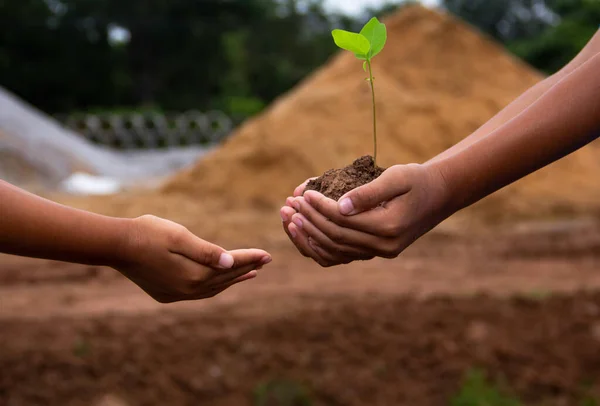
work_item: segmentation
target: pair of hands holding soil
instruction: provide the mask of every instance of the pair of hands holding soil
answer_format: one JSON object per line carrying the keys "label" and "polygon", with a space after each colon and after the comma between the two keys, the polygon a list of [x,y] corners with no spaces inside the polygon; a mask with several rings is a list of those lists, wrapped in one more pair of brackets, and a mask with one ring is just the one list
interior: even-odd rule
{"label": "pair of hands holding soil", "polygon": [[324,267],[346,264],[358,260],[368,260],[375,257],[394,258],[421,236],[433,228],[453,212],[448,209],[446,188],[443,176],[432,166],[416,164],[392,166],[371,182],[347,192],[336,201],[313,190],[305,190],[310,179],[295,189],[293,196],[288,198],[280,211],[285,232],[303,255],[311,258]]}

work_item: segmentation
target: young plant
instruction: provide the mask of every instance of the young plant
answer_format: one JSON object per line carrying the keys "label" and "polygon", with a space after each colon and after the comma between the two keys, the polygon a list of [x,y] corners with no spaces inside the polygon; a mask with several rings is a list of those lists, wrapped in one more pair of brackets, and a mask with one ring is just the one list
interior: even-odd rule
{"label": "young plant", "polygon": [[354,53],[357,58],[363,61],[363,70],[369,74],[368,82],[370,83],[372,96],[373,119],[374,161],[376,167],[377,157],[377,138],[376,111],[374,81],[371,62],[374,57],[382,51],[387,39],[387,31],[385,25],[374,17],[361,29],[360,34],[338,29],[331,31],[335,44],[340,48]]}

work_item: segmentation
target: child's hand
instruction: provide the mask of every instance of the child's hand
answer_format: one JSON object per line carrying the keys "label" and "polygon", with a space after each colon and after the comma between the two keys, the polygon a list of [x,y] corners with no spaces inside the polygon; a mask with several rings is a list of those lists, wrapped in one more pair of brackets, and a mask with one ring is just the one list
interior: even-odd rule
{"label": "child's hand", "polygon": [[348,193],[336,202],[314,191],[308,191],[301,197],[304,188],[302,184],[294,191],[294,197],[289,198],[281,211],[285,231],[303,255],[313,258],[316,262],[325,267],[348,263],[357,260],[365,260],[377,257],[394,258],[417,239],[435,226],[451,213],[446,209],[446,189],[444,181],[439,172],[431,167],[424,165],[411,164],[394,166],[388,169],[377,179]]}
{"label": "child's hand", "polygon": [[133,220],[123,252],[112,266],[135,283],[156,300],[162,303],[166,303],[184,300],[192,300],[212,297],[237,283],[256,277],[256,270],[272,260],[267,252],[256,249],[238,250],[227,252],[222,248],[198,238],[181,225],[153,216],[143,216]]}

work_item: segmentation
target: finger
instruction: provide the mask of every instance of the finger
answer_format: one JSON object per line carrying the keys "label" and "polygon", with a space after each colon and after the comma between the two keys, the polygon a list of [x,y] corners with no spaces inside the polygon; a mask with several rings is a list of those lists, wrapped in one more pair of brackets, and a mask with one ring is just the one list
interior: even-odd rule
{"label": "finger", "polygon": [[293,196],[295,197],[302,196],[303,193],[307,184],[312,180],[317,179],[317,177],[313,177],[308,179],[300,185],[294,190]]}
{"label": "finger", "polygon": [[211,297],[237,284],[256,278],[258,274],[257,271],[252,271],[248,273],[228,282],[212,287],[208,297]]}
{"label": "finger", "polygon": [[297,235],[291,233],[290,231],[291,217],[297,212],[293,208],[285,206],[281,209],[280,213],[282,218],[282,223],[284,231],[290,240],[296,247],[303,256],[308,257],[309,255],[303,251],[301,247],[296,244],[296,239]]}
{"label": "finger", "polygon": [[257,249],[240,249],[236,250],[232,250],[227,252],[233,257],[233,264],[231,270],[236,269],[250,265],[255,266],[259,264],[264,265],[272,261],[271,255],[267,252],[263,250]]}
{"label": "finger", "polygon": [[240,283],[244,281],[253,279],[257,277],[258,276],[258,272],[257,270],[253,270],[241,276],[226,284],[225,286],[231,286],[235,284]]}
{"label": "finger", "polygon": [[[342,255],[340,253],[332,251],[326,251],[319,248],[310,237],[306,236],[302,230],[298,230],[298,234],[305,237],[299,240],[298,244],[302,246],[302,249],[308,253],[307,256],[311,258],[316,262],[323,267],[329,267],[352,262],[353,259]],[[291,226],[296,226],[292,222]]]}
{"label": "finger", "polygon": [[175,238],[174,248],[170,252],[182,255],[199,264],[213,268],[228,269],[234,265],[234,259],[231,254],[227,253],[223,248],[202,239],[196,236],[185,228],[183,231],[179,232]]}
{"label": "finger", "polygon": [[[313,210],[319,213],[326,219],[330,220],[335,225],[360,232],[383,237],[397,237],[397,230],[393,225],[399,221],[398,216],[401,211],[399,199],[394,200],[391,204],[385,207],[381,207],[351,216],[346,216],[340,213],[337,203],[333,200],[326,197],[318,192],[308,191],[303,197],[294,199],[293,206],[296,210],[307,216],[312,214]],[[320,225],[314,225],[321,229]]]}
{"label": "finger", "polygon": [[314,252],[327,262],[327,267],[351,263],[354,259],[350,257],[343,255],[338,252],[325,250],[317,244],[314,240],[309,237],[308,240],[309,245]]}
{"label": "finger", "polygon": [[[367,256],[367,253],[353,246],[343,244],[339,244],[334,241],[309,221],[305,216],[300,213],[298,213],[292,216],[292,222],[298,227],[304,230],[309,237],[309,245],[315,250],[315,245],[322,249],[323,251],[328,252],[340,258],[345,257],[351,260],[354,259]],[[311,240],[315,241],[313,244]]]}
{"label": "finger", "polygon": [[[374,256],[368,255],[360,255],[362,256],[350,257],[346,257],[338,260],[338,264],[347,264],[357,260],[369,260],[374,258]],[[327,253],[316,241],[309,237],[309,244],[317,254],[318,254],[322,257],[325,257]]]}
{"label": "finger", "polygon": [[298,199],[299,211],[308,221],[305,231],[310,237],[316,240],[327,249],[333,249],[332,245],[327,245],[327,242],[319,237],[319,232],[323,234],[330,240],[340,246],[358,248],[361,254],[365,256],[385,256],[389,255],[389,251],[393,249],[394,240],[390,238],[378,236],[338,225],[321,214],[303,199]]}
{"label": "finger", "polygon": [[298,249],[304,256],[309,257],[316,261],[320,265],[324,267],[330,266],[329,261],[325,259],[319,255],[311,248],[309,244],[308,237],[305,232],[298,228],[294,223],[290,223],[289,227],[290,233],[293,236],[294,242]]}
{"label": "finger", "polygon": [[296,247],[301,254],[306,257],[310,257],[310,250],[307,249],[307,243],[308,242],[304,243],[305,236],[299,232],[298,228],[290,221],[285,228],[289,237]]}
{"label": "finger", "polygon": [[[249,273],[257,270],[257,266],[250,265],[240,268],[236,270],[225,273],[220,273],[213,276],[203,287],[210,286],[215,286],[225,284],[233,281]],[[202,288],[199,284],[199,289],[203,289]]]}
{"label": "finger", "polygon": [[283,222],[285,223],[290,221],[292,216],[296,213],[295,209],[294,209],[290,206],[285,205],[287,206],[283,206],[280,210],[280,215]]}
{"label": "finger", "polygon": [[338,200],[338,207],[341,214],[348,215],[354,215],[372,209],[389,200],[395,197],[409,192],[411,188],[404,174],[406,166],[395,166],[383,172],[381,176],[369,183],[359,187],[347,193]]}
{"label": "finger", "polygon": [[187,296],[187,297],[177,299],[176,301],[185,301],[198,300],[210,298],[216,296],[230,287],[234,285],[248,280],[253,279],[257,276],[257,271],[251,271],[235,279],[219,285],[216,285],[206,288],[202,291],[194,295]]}

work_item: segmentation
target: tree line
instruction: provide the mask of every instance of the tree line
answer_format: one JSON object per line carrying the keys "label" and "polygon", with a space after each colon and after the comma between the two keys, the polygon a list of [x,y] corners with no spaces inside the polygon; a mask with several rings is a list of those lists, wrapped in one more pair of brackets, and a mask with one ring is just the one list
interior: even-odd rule
{"label": "tree line", "polygon": [[[324,63],[336,50],[329,33],[334,27],[357,31],[371,15],[382,16],[404,5],[392,2],[378,9],[370,9],[356,17],[328,11],[319,0],[0,0],[0,84],[48,113],[70,113],[79,111],[219,109],[232,115],[244,117],[254,114]],[[542,71],[552,72],[568,61],[596,31],[600,22],[600,0],[442,0],[441,5],[502,43],[511,51]]]}

